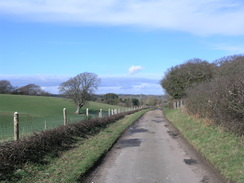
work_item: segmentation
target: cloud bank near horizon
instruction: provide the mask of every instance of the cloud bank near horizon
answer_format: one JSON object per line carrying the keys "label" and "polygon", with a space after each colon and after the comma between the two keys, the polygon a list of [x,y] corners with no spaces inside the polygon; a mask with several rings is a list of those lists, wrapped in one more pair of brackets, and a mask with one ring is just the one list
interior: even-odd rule
{"label": "cloud bank near horizon", "polygon": [[[164,94],[163,90],[160,85],[158,79],[154,79],[137,77],[100,77],[101,79],[101,83],[98,89],[95,93],[98,94],[114,93],[119,94],[135,94],[156,95],[162,95]],[[64,82],[71,78],[68,76],[53,76],[47,75],[17,76],[13,75],[5,76],[1,76],[0,74],[0,80],[9,80],[14,87],[19,87],[24,86],[28,84],[35,84],[41,86],[42,89],[50,93],[55,94],[59,94],[59,92],[58,88],[62,82]]]}
{"label": "cloud bank near horizon", "polygon": [[77,25],[99,25],[122,26],[132,26],[147,29],[159,29],[181,31],[197,35],[244,35],[244,23],[243,19],[244,15],[244,2],[239,0],[209,0],[205,1],[187,0],[172,1],[164,0],[131,0],[133,1],[126,0],[122,1],[118,0],[113,0],[99,1],[91,0],[87,1],[83,0],[64,0],[60,1],[56,0],[25,0],[21,1],[17,0],[0,0],[0,15],[10,15],[25,21],[42,22],[46,22],[71,23]]}

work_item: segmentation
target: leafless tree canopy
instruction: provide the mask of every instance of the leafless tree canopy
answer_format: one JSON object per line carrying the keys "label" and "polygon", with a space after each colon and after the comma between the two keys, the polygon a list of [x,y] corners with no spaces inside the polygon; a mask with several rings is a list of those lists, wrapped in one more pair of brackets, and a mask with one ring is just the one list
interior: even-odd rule
{"label": "leafless tree canopy", "polygon": [[41,87],[40,86],[33,84],[30,84],[26,85],[17,89],[16,89],[15,93],[17,94],[24,95],[43,95],[41,94],[45,92],[41,89]]}
{"label": "leafless tree canopy", "polygon": [[72,100],[77,106],[77,110],[76,113],[79,113],[80,109],[90,97],[97,88],[100,83],[100,80],[96,74],[92,73],[84,72],[86,73],[81,73],[65,82],[61,83],[60,88],[59,86],[59,91],[63,94],[68,98]]}
{"label": "leafless tree canopy", "polygon": [[5,80],[1,80],[0,83],[0,94],[4,94],[11,93],[14,88],[9,81]]}

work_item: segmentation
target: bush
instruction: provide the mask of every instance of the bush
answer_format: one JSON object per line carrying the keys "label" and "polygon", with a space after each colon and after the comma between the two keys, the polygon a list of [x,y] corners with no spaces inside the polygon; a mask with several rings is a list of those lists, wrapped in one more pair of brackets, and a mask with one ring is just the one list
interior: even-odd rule
{"label": "bush", "polygon": [[186,92],[187,88],[192,87],[194,84],[203,82],[204,81],[209,81],[213,76],[215,65],[207,62],[200,59],[192,59],[183,64],[173,67],[166,72],[164,77],[160,82],[161,85],[166,91],[173,99],[181,99],[187,96]]}
{"label": "bush", "polygon": [[244,134],[244,92],[244,56],[233,56],[223,58],[218,61],[218,68],[216,69],[215,76],[210,82],[206,82],[193,86],[195,87],[188,88],[187,93],[188,97],[186,106],[189,113],[203,117],[208,118],[216,124],[224,127],[229,130],[233,131],[241,135]]}

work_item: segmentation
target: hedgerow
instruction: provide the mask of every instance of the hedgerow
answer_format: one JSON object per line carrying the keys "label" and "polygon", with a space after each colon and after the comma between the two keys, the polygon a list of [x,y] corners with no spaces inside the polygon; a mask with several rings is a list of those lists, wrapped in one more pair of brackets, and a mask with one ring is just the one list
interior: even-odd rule
{"label": "hedgerow", "polygon": [[83,120],[77,123],[73,124],[69,124],[66,126],[61,126],[54,129],[43,131],[21,139],[18,141],[12,141],[4,142],[0,144],[0,181],[5,180],[9,180],[14,178],[14,172],[22,167],[24,164],[29,162],[45,164],[45,156],[49,154],[56,156],[62,151],[72,148],[72,144],[76,141],[76,137],[82,137],[86,138],[88,136],[99,132],[103,128],[112,123],[122,118],[126,115],[129,115],[140,110],[130,111],[131,112],[122,113],[107,117],[93,119],[87,120]]}
{"label": "hedgerow", "polygon": [[204,118],[209,122],[240,135],[244,135],[244,55],[233,55],[235,56],[224,57],[210,64],[199,59],[191,60],[183,64],[174,67],[168,70],[161,82],[162,87],[166,90],[167,93],[171,95],[172,99],[184,99],[186,102],[186,108],[188,113],[197,116]]}
{"label": "hedgerow", "polygon": [[236,133],[240,135],[244,134],[244,56],[233,56],[223,58],[217,62],[218,67],[216,68],[216,72],[214,78],[207,82],[204,82],[187,89],[187,104],[186,106],[188,113],[209,119],[211,122],[228,130]]}

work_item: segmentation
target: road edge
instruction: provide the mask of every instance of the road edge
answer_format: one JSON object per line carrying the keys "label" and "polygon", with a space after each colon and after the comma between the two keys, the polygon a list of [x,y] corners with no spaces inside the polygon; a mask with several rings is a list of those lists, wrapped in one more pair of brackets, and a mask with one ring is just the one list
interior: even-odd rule
{"label": "road edge", "polygon": [[150,110],[147,111],[140,116],[131,124],[124,130],[121,133],[116,139],[108,150],[95,162],[94,166],[89,169],[85,174],[81,181],[82,182],[86,183],[90,183],[90,179],[91,181],[94,176],[95,176],[96,172],[98,172],[100,168],[100,164],[101,166],[111,154],[113,152],[111,151],[120,138],[129,130],[129,128],[139,121],[147,112],[152,111]]}
{"label": "road edge", "polygon": [[190,151],[191,157],[192,155],[194,159],[196,159],[200,160],[199,165],[203,167],[204,169],[208,169],[210,171],[208,171],[212,177],[215,177],[224,183],[234,183],[234,182],[226,180],[227,179],[223,177],[218,169],[207,159],[202,155],[192,143],[187,140],[181,132],[166,116],[163,110],[164,109],[161,109],[163,116],[163,118],[167,121],[169,125],[167,128],[171,129],[170,130],[174,131],[178,134],[180,138],[177,138],[178,143],[187,149],[186,153],[188,154]]}

